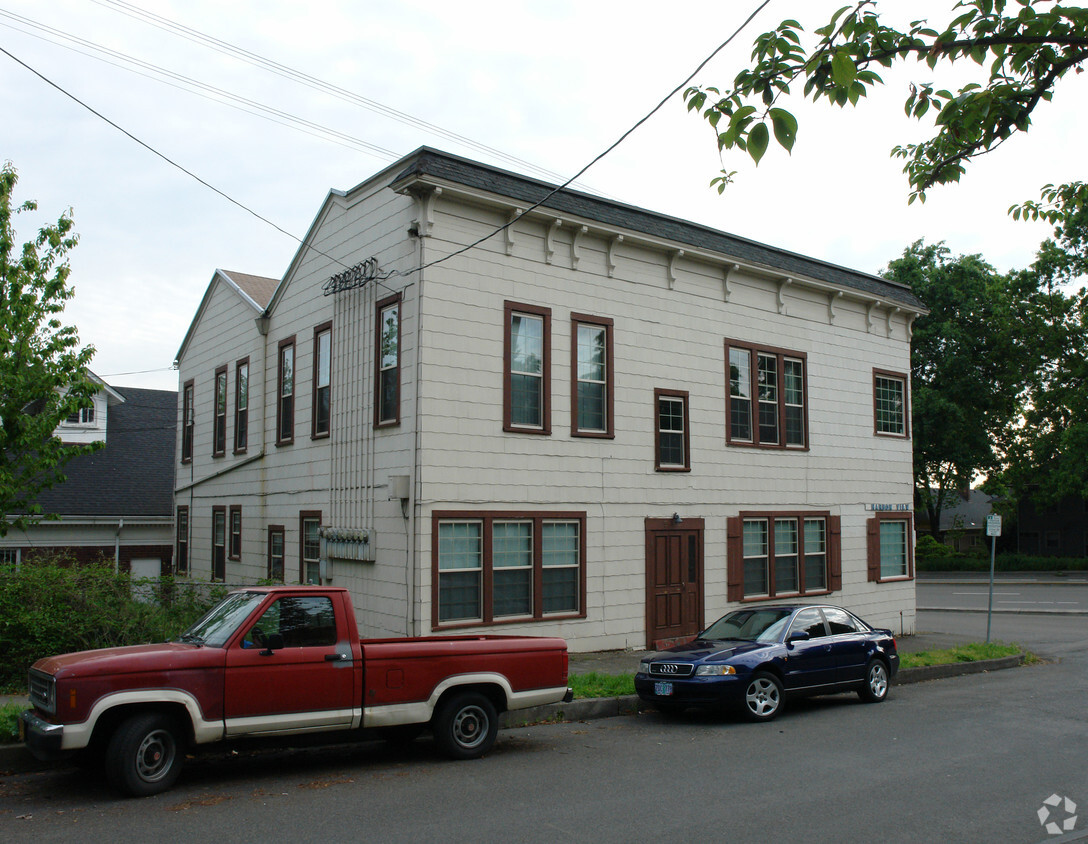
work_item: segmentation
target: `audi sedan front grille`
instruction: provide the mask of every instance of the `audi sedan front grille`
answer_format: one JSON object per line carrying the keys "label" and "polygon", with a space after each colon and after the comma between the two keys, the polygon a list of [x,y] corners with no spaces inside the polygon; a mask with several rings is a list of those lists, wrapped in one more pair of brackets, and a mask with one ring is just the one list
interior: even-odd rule
{"label": "audi sedan front grille", "polygon": [[675,677],[687,677],[692,675],[694,667],[691,663],[650,663],[650,676]]}

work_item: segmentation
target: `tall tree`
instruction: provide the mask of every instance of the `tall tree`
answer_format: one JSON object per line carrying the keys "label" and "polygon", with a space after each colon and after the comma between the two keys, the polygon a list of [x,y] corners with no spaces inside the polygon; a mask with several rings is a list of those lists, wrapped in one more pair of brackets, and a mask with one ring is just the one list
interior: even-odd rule
{"label": "tall tree", "polygon": [[911,382],[915,493],[917,506],[927,511],[933,535],[938,536],[941,511],[952,504],[955,493],[968,489],[977,474],[994,470],[999,464],[999,445],[1019,412],[1019,397],[1036,366],[1037,350],[1020,333],[1017,315],[1023,292],[1023,280],[1004,277],[978,255],[953,257],[944,244],[928,245],[919,240],[888,266],[883,276],[909,284],[931,311],[913,323],[911,350]]}
{"label": "tall tree", "polygon": [[67,282],[71,271],[66,257],[77,241],[70,212],[62,215],[56,224],[42,227],[34,239],[17,248],[13,217],[20,213],[36,210],[36,202],[27,201],[17,206],[12,203],[18,175],[9,161],[0,170],[0,537],[12,526],[23,528],[44,515],[34,500],[38,493],[64,480],[63,465],[73,457],[93,451],[100,444],[76,445],[64,443],[53,433],[61,421],[91,404],[96,387],[85,374],[94,351],[92,347],[80,348],[76,327],[63,325],[59,316],[73,293]]}
{"label": "tall tree", "polygon": [[1055,238],[1043,243],[1032,266],[1019,273],[1025,286],[1035,289],[1022,315],[1025,333],[1039,349],[1043,358],[1026,387],[1022,423],[1010,429],[1005,446],[1005,469],[991,486],[1016,501],[1026,496],[1046,506],[1068,496],[1088,498],[1088,288],[1074,289],[1080,278],[1088,274],[1088,207],[1071,216],[1055,231]]}
{"label": "tall tree", "polygon": [[[882,80],[877,71],[911,59],[926,63],[929,69],[968,60],[984,68],[979,80],[954,89],[936,89],[933,83],[911,83],[904,105],[907,116],[921,120],[927,113],[934,117],[935,134],[920,143],[897,146],[892,153],[903,160],[911,189],[909,201],[923,200],[930,186],[957,182],[972,158],[992,151],[1016,132],[1028,132],[1034,109],[1051,99],[1056,86],[1071,70],[1079,71],[1088,57],[1088,8],[1062,6],[1052,0],[962,0],[954,5],[950,22],[931,26],[926,20],[915,21],[903,30],[883,25],[878,14],[876,0],[861,0],[836,12],[827,24],[815,30],[816,44],[802,46],[802,24],[790,19],[755,40],[751,66],[739,72],[730,88],[692,87],[684,93],[689,109],[701,112],[713,128],[720,151],[739,147],[759,163],[773,134],[780,146],[792,150],[799,130],[795,116],[781,105],[802,84],[804,96],[841,106],[854,105]],[[1010,207],[1010,214],[1055,221],[1085,205],[1088,184],[1073,182],[1043,187],[1040,200]],[[724,170],[713,182],[722,191],[735,173]]]}

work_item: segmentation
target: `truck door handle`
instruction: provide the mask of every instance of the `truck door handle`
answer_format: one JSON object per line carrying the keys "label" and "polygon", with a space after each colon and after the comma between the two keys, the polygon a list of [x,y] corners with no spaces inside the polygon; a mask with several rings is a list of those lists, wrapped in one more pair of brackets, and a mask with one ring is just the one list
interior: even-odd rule
{"label": "truck door handle", "polygon": [[339,653],[331,653],[324,656],[324,660],[330,662],[345,661],[350,659],[350,655]]}

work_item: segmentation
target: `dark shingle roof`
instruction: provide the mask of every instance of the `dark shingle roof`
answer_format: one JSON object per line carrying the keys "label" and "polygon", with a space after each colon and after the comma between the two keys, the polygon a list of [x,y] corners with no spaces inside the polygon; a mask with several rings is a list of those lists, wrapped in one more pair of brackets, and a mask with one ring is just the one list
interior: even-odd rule
{"label": "dark shingle roof", "polygon": [[44,512],[68,516],[129,517],[149,516],[168,517],[172,515],[175,448],[177,417],[177,392],[171,391],[113,387],[126,400],[108,409],[106,445],[95,453],[73,459],[63,468],[68,481],[42,493],[38,498]]}
{"label": "dark shingle roof", "polygon": [[[889,300],[913,309],[925,311],[925,305],[904,285],[690,222],[571,190],[565,189],[545,201],[542,206],[613,226],[719,253],[741,261],[769,268],[784,275],[795,274]],[[395,183],[416,176],[426,175],[496,194],[529,204],[538,202],[554,189],[553,185],[423,146],[405,160],[406,166],[395,179]]]}

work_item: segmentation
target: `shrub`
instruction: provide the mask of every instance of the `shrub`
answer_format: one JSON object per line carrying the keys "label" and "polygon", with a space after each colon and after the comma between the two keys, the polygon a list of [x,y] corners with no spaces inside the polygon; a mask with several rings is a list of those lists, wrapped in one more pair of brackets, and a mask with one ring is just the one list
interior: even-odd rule
{"label": "shrub", "polygon": [[111,560],[79,567],[63,557],[46,560],[28,560],[19,571],[0,572],[0,688],[22,690],[25,686],[28,667],[43,656],[97,648],[165,641],[176,636],[229,590],[221,584],[188,584],[169,578],[148,583],[134,595],[133,582],[128,573],[115,573]]}
{"label": "shrub", "polygon": [[940,542],[929,534],[924,534],[918,538],[915,548],[916,561],[927,560],[942,560],[954,555],[954,550],[950,547]]}

